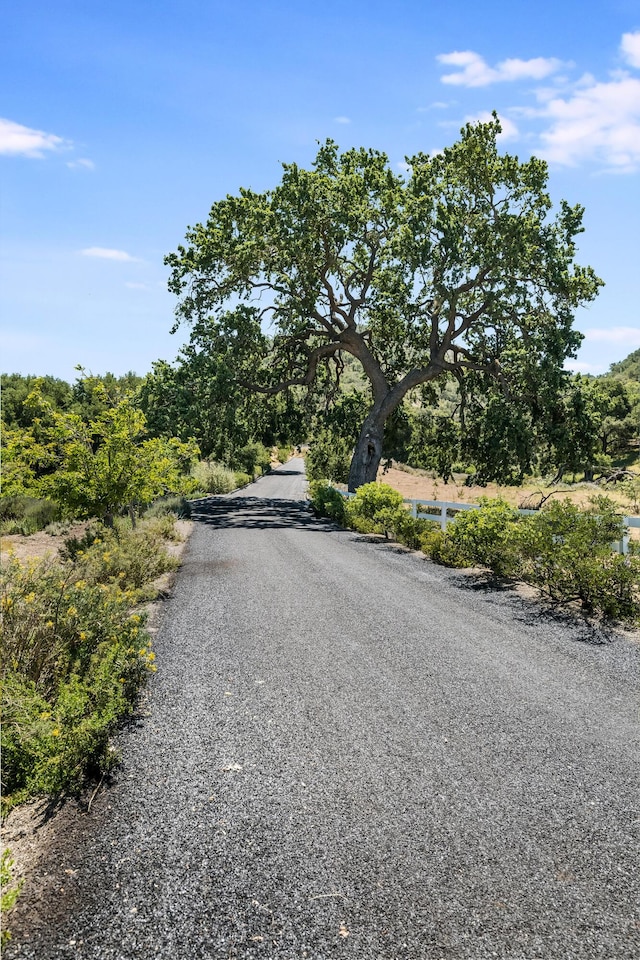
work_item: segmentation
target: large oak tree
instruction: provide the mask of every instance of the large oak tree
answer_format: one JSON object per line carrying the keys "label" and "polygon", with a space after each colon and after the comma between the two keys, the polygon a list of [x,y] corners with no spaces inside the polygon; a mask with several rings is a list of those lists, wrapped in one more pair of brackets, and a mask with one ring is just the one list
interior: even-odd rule
{"label": "large oak tree", "polygon": [[510,380],[537,402],[538,386],[561,383],[564,360],[574,355],[582,337],[572,327],[576,308],[594,298],[600,282],[591,269],[575,265],[575,238],[582,230],[583,209],[563,202],[552,217],[545,162],[535,157],[525,162],[497,152],[498,118],[463,128],[459,141],[436,156],[420,154],[408,159],[407,177],[393,172],[384,153],[360,148],[341,153],[331,140],[321,146],[310,171],[287,163],[279,186],[261,194],[245,188],[213,205],[207,223],[188,229],[187,243],[165,259],[171,269],[170,289],[178,295],[177,320],[192,323],[192,343],[196,349],[222,349],[234,369],[234,378],[248,388],[268,394],[339,375],[345,353],[356,357],[370,383],[372,400],[361,428],[350,469],[349,489],[375,479],[382,453],[385,424],[410,391],[450,374],[461,384],[498,381],[508,396]]}

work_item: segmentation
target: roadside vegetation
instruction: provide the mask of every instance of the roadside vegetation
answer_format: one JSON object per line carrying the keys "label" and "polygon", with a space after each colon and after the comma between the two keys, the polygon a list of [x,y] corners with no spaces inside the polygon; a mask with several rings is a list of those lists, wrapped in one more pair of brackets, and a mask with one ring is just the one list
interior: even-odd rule
{"label": "roadside vegetation", "polygon": [[432,520],[412,518],[403,502],[402,494],[385,484],[375,482],[361,486],[352,498],[346,499],[329,481],[317,480],[310,483],[311,503],[317,515],[329,517],[342,525],[363,533],[384,535],[421,551],[435,562],[454,567],[483,567],[499,578],[529,583],[554,604],[578,604],[588,614],[636,625],[640,624],[640,552],[631,545],[631,554],[626,556],[612,552],[612,544],[622,539],[625,530],[618,506],[608,497],[596,495],[585,510],[566,500],[554,500],[534,515],[522,516],[505,500],[484,498],[477,510],[461,511],[443,533]]}
{"label": "roadside vegetation", "polygon": [[[37,796],[54,796],[77,791],[90,781],[107,776],[119,761],[112,739],[119,725],[134,712],[143,683],[157,667],[147,620],[147,603],[158,595],[159,579],[179,565],[170,545],[181,538],[175,520],[189,518],[192,498],[228,492],[246,484],[270,468],[275,456],[285,463],[292,447],[283,441],[275,451],[246,435],[232,449],[228,464],[204,458],[193,436],[152,435],[140,402],[140,377],[92,377],[82,372],[75,387],[53,378],[3,376],[2,491],[0,498],[0,533],[3,537],[0,570],[0,683],[3,818],[17,805]],[[9,850],[2,854],[2,915],[11,908],[22,884],[12,880],[13,864]],[[27,556],[35,534],[53,544],[46,556]],[[22,560],[11,550],[21,546]],[[9,936],[4,924],[3,943]]]}

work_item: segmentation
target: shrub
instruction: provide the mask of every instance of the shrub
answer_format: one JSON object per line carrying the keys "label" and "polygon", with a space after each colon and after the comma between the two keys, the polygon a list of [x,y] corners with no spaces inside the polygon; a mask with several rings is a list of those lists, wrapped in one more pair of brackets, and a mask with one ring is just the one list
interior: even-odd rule
{"label": "shrub", "polygon": [[179,562],[162,550],[162,539],[173,538],[174,524],[172,517],[166,516],[132,530],[117,528],[113,530],[103,528],[84,549],[78,549],[75,545],[69,550],[70,541],[67,541],[67,551],[75,555],[77,576],[92,584],[114,584],[124,590],[129,589],[138,590],[164,573],[177,568]]}
{"label": "shrub", "polygon": [[522,521],[517,532],[517,544],[522,563],[521,576],[557,602],[580,601],[586,610],[617,618],[636,618],[640,610],[636,597],[640,584],[640,563],[636,557],[625,557],[612,553],[611,544],[622,539],[624,528],[622,520],[616,513],[616,505],[606,497],[594,497],[588,510],[581,510],[568,500],[554,502],[539,513]]}
{"label": "shrub", "polygon": [[277,458],[281,464],[285,464],[290,458],[292,456],[293,448],[291,445],[279,445],[277,448]]}
{"label": "shrub", "polygon": [[469,566],[469,562],[462,556],[456,546],[448,536],[434,524],[424,520],[430,527],[420,535],[420,549],[435,562],[442,565],[452,567],[464,567]]}
{"label": "shrub", "polygon": [[401,514],[398,514],[394,527],[394,535],[399,541],[412,549],[417,550],[422,549],[423,538],[428,534],[432,525],[428,520],[413,518],[408,511],[403,510]]}
{"label": "shrub", "polygon": [[322,430],[313,440],[305,458],[305,464],[307,475],[310,480],[319,480],[324,478],[337,483],[345,483],[348,479],[352,453],[352,444],[327,430]]}
{"label": "shrub", "polygon": [[61,518],[61,510],[59,506],[50,500],[31,497],[24,495],[14,495],[0,499],[0,530],[6,534],[19,534],[27,536],[43,529]]}
{"label": "shrub", "polygon": [[312,480],[309,485],[309,491],[312,507],[317,516],[327,516],[341,524],[345,524],[345,509],[346,501],[342,494],[326,480]]}
{"label": "shrub", "polygon": [[261,442],[252,441],[236,451],[233,457],[233,467],[236,468],[252,477],[259,475],[269,470],[271,465],[271,454]]}
{"label": "shrub", "polygon": [[202,461],[195,465],[192,471],[192,476],[198,491],[213,494],[221,494],[228,493],[236,489],[236,475],[233,470],[221,464]]}
{"label": "shrub", "polygon": [[252,477],[248,474],[237,470],[234,474],[235,489],[241,488],[247,485],[252,482]]}
{"label": "shrub", "polygon": [[461,511],[449,526],[442,542],[439,547],[440,552],[458,560],[464,565],[477,565],[487,567],[498,576],[512,576],[518,573],[520,563],[518,547],[515,541],[515,532],[519,519],[518,512],[502,499],[481,498],[479,510]]}
{"label": "shrub", "polygon": [[180,519],[189,519],[191,516],[191,507],[188,501],[184,496],[176,494],[168,494],[157,499],[149,506],[145,512],[145,517],[159,517],[171,514]]}
{"label": "shrub", "polygon": [[34,561],[24,564],[12,557],[0,572],[2,627],[0,638],[0,661],[2,665],[2,780],[4,809],[36,793],[54,793],[78,784],[89,770],[107,771],[116,761],[108,739],[118,720],[132,709],[137,693],[147,671],[155,669],[151,643],[143,628],[145,616],[131,612],[132,595],[115,584],[84,580],[80,564]]}
{"label": "shrub", "polygon": [[387,536],[395,531],[397,525],[402,523],[405,513],[405,509],[402,494],[385,484],[381,484],[374,481],[358,488],[354,497],[350,499],[346,505],[346,515],[349,525],[362,533],[383,533]]}

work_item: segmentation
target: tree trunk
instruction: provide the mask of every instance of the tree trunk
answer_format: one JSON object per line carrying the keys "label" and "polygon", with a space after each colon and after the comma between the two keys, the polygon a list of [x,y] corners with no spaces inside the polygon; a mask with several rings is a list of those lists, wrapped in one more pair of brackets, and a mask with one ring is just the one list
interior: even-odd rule
{"label": "tree trunk", "polygon": [[382,455],[384,431],[386,416],[381,409],[374,408],[365,420],[358,439],[351,464],[348,482],[348,490],[354,493],[357,488],[366,483],[375,481]]}

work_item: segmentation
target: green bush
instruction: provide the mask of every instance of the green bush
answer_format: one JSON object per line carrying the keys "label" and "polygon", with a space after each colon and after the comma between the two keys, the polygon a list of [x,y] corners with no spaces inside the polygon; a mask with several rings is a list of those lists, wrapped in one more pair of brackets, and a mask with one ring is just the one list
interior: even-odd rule
{"label": "green bush", "polygon": [[192,476],[198,491],[211,494],[223,494],[228,493],[236,489],[236,475],[233,470],[220,464],[205,461],[201,461],[192,468]]}
{"label": "green bush", "polygon": [[401,514],[398,514],[396,520],[393,531],[396,539],[410,548],[416,550],[421,550],[424,538],[429,534],[432,524],[427,520],[413,518],[408,511],[403,510]]}
{"label": "green bush", "polygon": [[616,514],[616,505],[606,497],[594,497],[588,510],[581,510],[568,500],[554,502],[539,513],[520,522],[517,533],[517,546],[521,559],[521,577],[558,602],[580,601],[586,610],[615,618],[635,618],[640,612],[637,596],[640,585],[640,561],[633,556],[625,557],[611,552],[612,543],[621,540],[625,532],[622,518]]}
{"label": "green bush", "polygon": [[[164,573],[177,568],[179,562],[162,549],[162,539],[173,539],[174,523],[173,517],[167,515],[139,525],[134,531],[119,527],[112,529],[93,530],[80,541],[66,540],[64,557],[74,557],[78,578],[92,584],[113,584],[124,590],[138,590]],[[133,593],[132,598],[141,599]]]}
{"label": "green bush", "polygon": [[292,456],[293,448],[291,445],[279,445],[277,448],[277,458],[281,464],[285,464],[290,458]]}
{"label": "green bush", "polygon": [[234,477],[235,489],[241,488],[247,485],[252,482],[252,478],[249,474],[239,471],[234,472]]}
{"label": "green bush", "polygon": [[352,444],[327,430],[323,430],[312,440],[310,448],[305,457],[305,466],[307,475],[310,480],[328,479],[336,483],[347,483],[352,455]]}
{"label": "green bush", "polygon": [[449,525],[438,550],[460,561],[460,565],[471,566],[475,565],[487,567],[498,576],[513,576],[518,574],[520,563],[519,553],[515,538],[515,531],[520,518],[517,512],[506,502],[500,498],[495,499],[481,498],[479,510],[460,511],[453,522]]}
{"label": "green bush", "polygon": [[421,534],[419,547],[430,559],[439,564],[450,567],[464,567],[469,566],[469,562],[464,558],[450,538],[434,523],[427,521],[422,521],[428,524],[428,528]]}
{"label": "green bush", "polygon": [[168,494],[155,500],[146,510],[144,516],[148,518],[153,517],[159,517],[171,514],[180,519],[189,519],[191,516],[191,507],[188,500],[184,496],[176,494]]}
{"label": "green bush", "polygon": [[61,519],[61,509],[57,504],[49,500],[36,498],[23,495],[14,495],[7,497],[0,498],[0,531],[5,534],[19,534],[27,536],[44,529],[50,524]]}
{"label": "green bush", "polygon": [[262,443],[252,441],[236,451],[233,457],[232,467],[248,474],[251,478],[266,472],[271,468],[271,454]]}
{"label": "green bush", "polygon": [[113,582],[88,582],[82,564],[33,561],[23,564],[11,557],[0,573],[2,624],[0,642],[2,726],[1,730],[3,809],[37,793],[53,793],[76,786],[90,770],[107,771],[116,760],[108,740],[118,720],[132,709],[136,695],[147,671],[155,669],[150,639],[144,632],[144,615],[131,612],[132,593]]}
{"label": "green bush", "polygon": [[363,533],[383,533],[386,537],[390,533],[394,533],[397,526],[402,523],[406,511],[404,505],[402,494],[385,484],[381,484],[374,481],[359,487],[355,494],[346,505],[346,515],[349,526]]}
{"label": "green bush", "polygon": [[312,507],[317,516],[327,516],[341,524],[345,524],[345,510],[346,500],[340,492],[327,480],[312,480],[309,485],[309,493]]}

